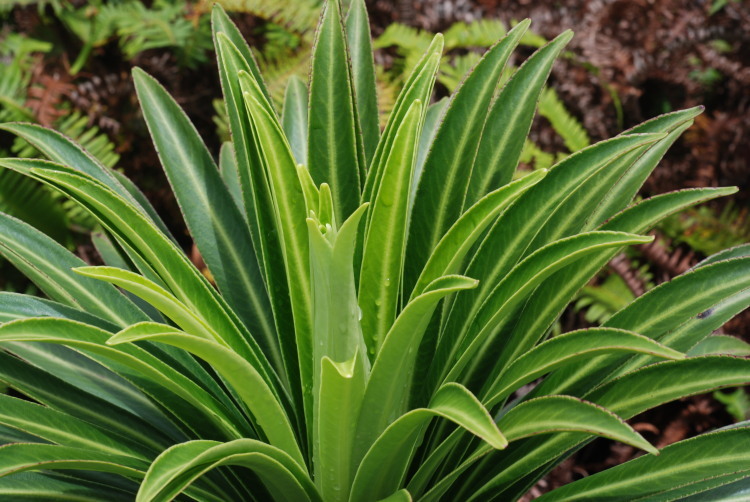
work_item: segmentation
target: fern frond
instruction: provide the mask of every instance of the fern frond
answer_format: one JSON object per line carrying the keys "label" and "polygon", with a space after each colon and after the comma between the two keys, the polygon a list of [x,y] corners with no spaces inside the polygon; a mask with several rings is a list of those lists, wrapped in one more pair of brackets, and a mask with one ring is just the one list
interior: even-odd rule
{"label": "fern frond", "polygon": [[544,151],[537,145],[532,140],[526,139],[519,161],[520,163],[529,164],[535,169],[549,169],[555,162],[555,155]]}
{"label": "fern frond", "polygon": [[550,123],[554,129],[562,138],[568,150],[573,153],[590,145],[590,139],[586,131],[578,120],[572,116],[560,99],[554,89],[548,88],[542,92],[539,103],[539,114],[545,117]]}
{"label": "fern frond", "polygon": [[482,19],[470,23],[458,22],[450,26],[444,33],[446,49],[477,47],[489,47],[506,34],[506,27],[502,21],[494,19]]}
{"label": "fern frond", "polygon": [[275,0],[270,2],[266,0],[216,0],[226,11],[247,13],[271,21],[282,26],[291,31],[310,37],[317,24],[322,3],[320,0]]}

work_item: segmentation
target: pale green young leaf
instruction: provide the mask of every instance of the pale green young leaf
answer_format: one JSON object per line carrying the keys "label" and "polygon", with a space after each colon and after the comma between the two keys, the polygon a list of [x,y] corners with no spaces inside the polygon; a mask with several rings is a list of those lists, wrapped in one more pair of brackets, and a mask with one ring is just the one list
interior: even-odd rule
{"label": "pale green young leaf", "polygon": [[315,433],[315,455],[314,462],[316,483],[324,500],[332,502],[347,501],[358,462],[353,456],[355,442],[356,421],[360,411],[367,376],[362,357],[356,351],[350,360],[338,363],[325,356],[322,361],[320,390],[317,395]]}
{"label": "pale green young leaf", "polygon": [[379,184],[369,219],[370,224],[366,231],[359,283],[359,300],[362,311],[362,327],[370,358],[374,357],[382,344],[386,333],[397,315],[406,245],[409,196],[421,124],[422,108],[420,101],[415,101],[410,107],[398,129]]}

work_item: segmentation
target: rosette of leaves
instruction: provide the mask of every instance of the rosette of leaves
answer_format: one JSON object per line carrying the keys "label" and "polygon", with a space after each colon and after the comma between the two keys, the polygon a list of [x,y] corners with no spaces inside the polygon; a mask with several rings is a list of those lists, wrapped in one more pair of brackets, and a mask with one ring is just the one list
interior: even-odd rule
{"label": "rosette of leaves", "polygon": [[[309,92],[300,81],[289,88],[281,115],[274,108],[248,47],[221,8],[213,10],[214,38],[233,142],[223,147],[217,164],[186,116],[157,82],[138,69],[133,73],[143,112],[170,183],[215,284],[192,265],[138,189],[61,135],[31,124],[3,125],[45,153],[51,160],[3,159],[2,165],[44,182],[78,202],[100,221],[109,238],[96,241],[108,266],[89,267],[48,238],[11,217],[0,216],[0,251],[39,285],[47,298],[0,293],[0,376],[19,397],[0,395],[0,494],[5,498],[100,500],[353,500],[514,500],[544,474],[596,435],[612,438],[645,450],[648,455],[549,493],[555,499],[678,498],[689,492],[709,497],[748,488],[750,432],[744,424],[657,450],[623,421],[642,411],[680,397],[750,382],[750,360],[722,355],[688,357],[684,354],[749,303],[750,263],[746,246],[714,256],[692,271],[652,290],[612,316],[602,327],[547,337],[549,328],[582,286],[624,246],[649,241],[642,234],[666,215],[735,190],[730,188],[684,190],[630,204],[643,180],[700,109],[669,113],[570,156],[547,171],[540,170],[510,182],[550,66],[572,34],[567,31],[532,55],[495,95],[503,67],[529,23],[520,23],[485,54],[439,115],[429,105],[443,42],[437,35],[407,81],[383,132],[378,127],[369,29],[363,1],[358,0],[344,18],[336,1],[327,2],[316,36]],[[534,390],[521,397],[516,390],[537,381]]]}

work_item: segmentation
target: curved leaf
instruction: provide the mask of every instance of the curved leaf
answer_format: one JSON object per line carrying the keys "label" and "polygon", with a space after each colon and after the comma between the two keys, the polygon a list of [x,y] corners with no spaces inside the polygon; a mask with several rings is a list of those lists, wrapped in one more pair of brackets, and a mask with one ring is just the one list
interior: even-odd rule
{"label": "curved leaf", "polygon": [[254,471],[277,500],[285,500],[316,501],[320,498],[306,473],[295,461],[282,451],[265,443],[250,439],[240,439],[225,443],[213,441],[192,441],[176,445],[166,450],[151,464],[140,487],[136,500],[142,502],[157,500],[170,500],[178,495],[196,479],[210,470],[223,465],[229,465],[246,467]]}
{"label": "curved leaf", "polygon": [[415,362],[420,344],[438,302],[447,295],[466,289],[476,287],[476,281],[460,276],[446,276],[433,281],[422,294],[407,304],[392,326],[375,361],[367,385],[357,426],[357,437],[355,459],[360,459],[370,445],[394,418],[406,412],[413,383]]}
{"label": "curved leaf", "polygon": [[504,433],[509,442],[525,437],[553,432],[568,431],[584,432],[605,437],[657,454],[658,450],[652,446],[620,418],[607,410],[592,403],[568,396],[548,396],[523,402],[506,413],[498,422],[498,426]]}
{"label": "curved leaf", "polygon": [[602,352],[639,352],[670,359],[682,359],[684,355],[646,337],[627,331],[608,328],[592,328],[572,332],[557,336],[541,344],[517,359],[488,386],[487,398],[483,400],[488,407],[493,406],[510,395],[511,392],[545,374],[565,365],[589,358],[593,355]]}
{"label": "curved leaf", "polygon": [[741,473],[750,477],[750,430],[743,428],[705,434],[693,439],[682,441],[664,448],[659,456],[644,456],[554,490],[537,499],[561,501],[570,500],[601,500],[622,501],[654,497],[660,500],[674,500],[669,495],[670,490],[677,487],[695,485],[707,480],[728,474]]}
{"label": "curved leaf", "polygon": [[547,170],[537,170],[510,184],[502,187],[485,196],[470,208],[466,210],[440,241],[430,256],[415,285],[411,294],[412,298],[421,293],[429,283],[441,276],[457,273],[465,257],[476,241],[499,214],[527,190],[542,179],[546,174]]}
{"label": "curved leaf", "polygon": [[410,411],[388,426],[373,444],[363,459],[355,477],[349,501],[376,501],[392,494],[400,487],[416,445],[421,437],[423,428],[432,417],[437,416],[447,418],[488,442],[493,448],[502,449],[507,445],[507,441],[498,429],[485,409],[471,393],[459,384],[449,383],[442,387],[433,397],[429,408],[422,408]]}
{"label": "curved leaf", "polygon": [[216,342],[189,335],[168,326],[155,323],[139,323],[121,331],[107,340],[107,345],[118,345],[143,340],[149,340],[169,344],[192,353],[204,360],[231,385],[250,411],[252,416],[268,439],[269,443],[288,453],[300,466],[305,464],[291,424],[278,398],[264,380],[256,368],[234,352]]}

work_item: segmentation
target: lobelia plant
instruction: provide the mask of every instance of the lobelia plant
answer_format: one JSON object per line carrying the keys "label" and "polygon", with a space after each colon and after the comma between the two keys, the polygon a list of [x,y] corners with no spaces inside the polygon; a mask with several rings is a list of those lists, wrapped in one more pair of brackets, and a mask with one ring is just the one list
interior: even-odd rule
{"label": "lobelia plant", "polygon": [[[549,329],[580,288],[624,246],[650,241],[642,234],[668,214],[734,191],[734,187],[684,190],[630,204],[644,179],[700,110],[691,109],[663,115],[565,158],[554,167],[512,179],[550,66],[572,35],[567,31],[531,56],[498,91],[502,69],[530,23],[521,22],[483,56],[439,114],[429,105],[443,46],[438,34],[408,78],[383,131],[379,131],[369,27],[363,0],[353,0],[345,20],[336,0],[326,3],[315,39],[309,88],[293,80],[280,116],[273,107],[249,48],[222,9],[213,8],[213,33],[233,141],[221,149],[218,166],[185,114],[156,81],[136,68],[134,78],[143,113],[167,175],[214,284],[192,265],[137,187],[60,134],[33,124],[4,124],[51,159],[3,159],[0,164],[49,185],[79,203],[99,220],[107,235],[95,242],[108,266],[88,266],[52,240],[18,220],[0,214],[0,251],[39,286],[49,299],[0,292],[0,379],[25,398],[0,395],[0,496],[11,499],[130,500],[276,500],[287,501],[516,500],[553,467],[597,435],[643,448],[649,454],[546,494],[549,500],[668,500],[689,496],[722,498],[749,489],[750,431],[746,423],[671,445],[659,452],[623,421],[645,410],[680,397],[750,382],[750,360],[723,355],[685,357],[704,339],[750,303],[750,247],[743,246],[715,255],[687,273],[644,294],[598,327],[548,338]],[[516,392],[533,381],[538,383],[526,396]]]}

